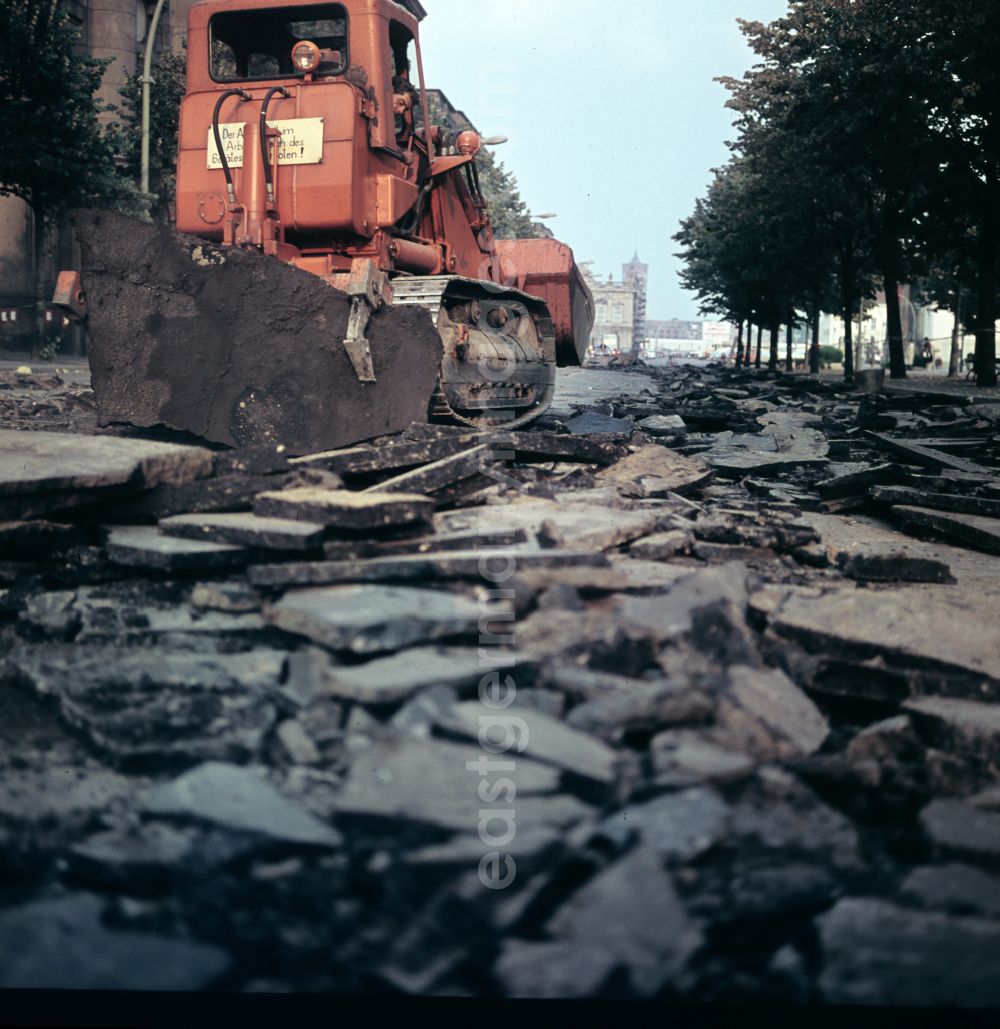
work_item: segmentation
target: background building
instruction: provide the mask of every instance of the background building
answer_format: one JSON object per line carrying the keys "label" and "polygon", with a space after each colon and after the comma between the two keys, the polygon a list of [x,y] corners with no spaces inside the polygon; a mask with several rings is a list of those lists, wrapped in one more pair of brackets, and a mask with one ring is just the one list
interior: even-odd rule
{"label": "background building", "polygon": [[605,280],[595,279],[585,267],[585,274],[594,298],[595,308],[595,321],[591,336],[591,349],[596,353],[623,353],[632,351],[635,337],[635,287],[633,283],[617,282],[612,278]]}
{"label": "background building", "polygon": [[669,320],[647,320],[647,336],[653,342],[661,340],[701,341],[701,321],[687,321],[673,319]]}
{"label": "background building", "polygon": [[641,262],[636,251],[631,262],[623,266],[623,283],[633,287],[634,294],[633,309],[633,350],[639,352],[643,349],[647,336],[646,328],[647,310],[648,265]]}
{"label": "background building", "polygon": [[642,350],[647,336],[646,317],[648,266],[641,262],[637,253],[630,263],[623,264],[622,280],[616,281],[612,276],[605,280],[594,277],[587,263],[582,267],[595,300],[595,323],[591,337],[591,349],[598,353],[625,353]]}
{"label": "background building", "polygon": [[641,261],[637,252],[631,261],[622,265],[622,277],[620,281],[611,276],[606,280],[593,275],[588,262],[584,262],[583,269],[595,301],[595,323],[591,337],[591,351],[596,354],[634,353],[646,359],[670,356],[717,357],[731,346],[736,334],[735,327],[726,322],[649,319],[647,315],[647,294],[649,266]]}

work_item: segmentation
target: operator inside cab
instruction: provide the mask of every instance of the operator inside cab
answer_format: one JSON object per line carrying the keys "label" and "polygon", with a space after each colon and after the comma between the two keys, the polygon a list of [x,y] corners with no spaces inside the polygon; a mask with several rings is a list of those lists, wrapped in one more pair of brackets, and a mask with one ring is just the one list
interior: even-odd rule
{"label": "operator inside cab", "polygon": [[397,144],[405,151],[411,149],[415,135],[414,126],[414,111],[417,91],[405,76],[398,75],[393,78],[393,104],[395,119]]}
{"label": "operator inside cab", "polygon": [[[410,170],[408,177],[421,188],[429,182],[430,162],[425,142],[417,131],[416,118],[419,107],[419,95],[405,71],[393,77],[393,106],[395,118],[395,135],[397,145],[404,155]],[[405,220],[405,226],[411,228],[417,216],[415,213],[412,219]]]}

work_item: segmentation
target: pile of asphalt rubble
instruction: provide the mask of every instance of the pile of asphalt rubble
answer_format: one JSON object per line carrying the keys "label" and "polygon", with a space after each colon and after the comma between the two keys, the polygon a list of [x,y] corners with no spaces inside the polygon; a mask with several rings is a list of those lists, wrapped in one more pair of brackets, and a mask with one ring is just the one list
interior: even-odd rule
{"label": "pile of asphalt rubble", "polygon": [[427,425],[347,450],[292,458],[277,447],[221,452],[130,432],[97,432],[87,392],[13,375],[0,390],[0,718],[0,986],[542,997],[637,997],[676,1000],[1000,1005],[1000,573],[1000,409],[924,393],[862,394],[815,380],[710,369],[574,374],[575,391],[531,431],[481,433]]}

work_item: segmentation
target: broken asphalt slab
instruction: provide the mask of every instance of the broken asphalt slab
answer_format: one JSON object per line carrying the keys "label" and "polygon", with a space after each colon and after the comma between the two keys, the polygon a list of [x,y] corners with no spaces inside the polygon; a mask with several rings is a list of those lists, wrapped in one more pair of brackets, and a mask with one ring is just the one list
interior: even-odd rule
{"label": "broken asphalt slab", "polygon": [[[879,490],[917,490],[920,507],[983,517],[998,498],[993,418],[916,398],[859,399],[829,382],[714,368],[623,374],[572,372],[538,431],[482,433],[414,423],[401,434],[293,461],[275,444],[212,455],[211,472],[178,484],[63,487],[8,496],[21,505],[0,570],[0,775],[12,788],[0,804],[0,875],[12,879],[0,918],[66,890],[98,889],[107,907],[78,931],[102,948],[109,933],[185,942],[188,927],[230,961],[224,982],[236,989],[335,992],[376,982],[409,993],[784,999],[851,994],[851,943],[829,937],[823,918],[862,887],[915,923],[876,942],[899,968],[899,939],[995,919],[989,888],[997,862],[997,648],[983,614],[1000,595],[993,557],[894,530]],[[327,525],[296,509],[272,534],[252,504],[264,492],[286,500],[302,489],[369,499],[405,475],[426,515],[408,524]],[[183,531],[244,552],[234,567],[164,558],[164,531],[133,538],[145,564],[117,565],[99,545],[101,524],[130,529],[175,515]],[[510,830],[502,812],[515,810],[517,883],[496,897],[475,874],[484,854],[482,760],[512,763],[516,799],[500,798],[486,829],[496,838]],[[711,481],[710,453],[727,446],[772,470]],[[628,424],[628,433],[580,437],[566,430],[571,406]],[[518,693],[496,714],[474,698],[507,661]],[[862,428],[888,426],[904,447],[890,457]],[[31,519],[72,503],[53,531]],[[524,752],[493,750],[524,725]],[[940,868],[964,868],[953,890],[932,875]],[[54,428],[65,415],[40,405],[37,424]],[[938,452],[918,471],[913,446]],[[486,565],[512,578],[497,585],[481,574]],[[514,598],[484,603],[494,584]],[[872,959],[884,987],[895,975]],[[485,956],[473,973],[466,954]]]}
{"label": "broken asphalt slab", "polygon": [[778,636],[798,640],[814,651],[845,651],[865,657],[881,655],[902,668],[956,670],[981,679],[983,687],[993,692],[1000,688],[1000,625],[976,618],[975,598],[955,596],[922,596],[917,604],[904,590],[891,590],[875,593],[864,590],[839,588],[815,597],[789,592],[770,610],[769,623]]}
{"label": "broken asphalt slab", "polygon": [[485,611],[482,605],[461,596],[433,590],[402,587],[361,585],[292,591],[264,610],[265,620],[286,632],[306,637],[334,651],[345,651],[360,655],[386,653],[419,644],[474,634]]}
{"label": "broken asphalt slab", "polygon": [[56,899],[45,900],[0,911],[0,988],[23,990],[99,990],[190,991],[207,989],[229,969],[231,961],[222,949],[188,940],[164,938],[161,934],[118,931],[105,927],[102,920],[103,900],[90,894],[73,894]]}
{"label": "broken asphalt slab", "polygon": [[603,568],[608,566],[608,559],[602,554],[557,550],[539,551],[528,548],[511,547],[494,549],[488,547],[478,551],[456,551],[434,556],[414,555],[361,559],[353,561],[308,562],[258,566],[250,570],[249,577],[252,584],[267,589],[312,586],[328,586],[351,583],[415,582],[426,583],[455,579],[481,582],[488,576],[505,574],[509,567],[545,571],[554,574],[560,569]]}
{"label": "broken asphalt slab", "polygon": [[892,507],[892,512],[907,528],[942,536],[991,555],[1000,555],[1000,519],[964,514],[950,513],[907,506]]}
{"label": "broken asphalt slab", "polygon": [[26,494],[127,486],[142,489],[164,484],[177,485],[212,475],[214,457],[209,449],[105,436],[85,436],[0,430],[0,497],[11,497]]}
{"label": "broken asphalt slab", "polygon": [[247,513],[180,515],[160,520],[159,530],[167,535],[204,542],[299,553],[320,549],[327,530],[323,525],[288,519],[264,518]]}
{"label": "broken asphalt slab", "polygon": [[480,747],[439,740],[407,739],[399,742],[374,744],[359,751],[349,770],[344,786],[331,801],[339,823],[345,816],[398,820],[475,836],[483,816],[502,818],[503,808],[486,808],[479,792],[482,781],[490,777],[490,764],[499,761],[516,789],[518,826],[526,830],[547,827],[564,828],[592,817],[593,809],[573,798],[558,793],[559,770],[535,762],[525,755],[494,759]]}
{"label": "broken asphalt slab", "polygon": [[115,563],[131,567],[170,572],[191,571],[207,571],[241,567],[249,562],[250,556],[245,549],[227,544],[200,541],[164,535],[156,528],[140,526],[121,526],[109,528],[106,545],[107,556]]}
{"label": "broken asphalt slab", "polygon": [[741,436],[723,439],[703,455],[704,460],[716,470],[719,475],[727,478],[770,475],[793,468],[823,467],[829,463],[829,447],[825,435],[813,426],[817,423],[817,416],[799,413],[779,412],[762,415],[759,419],[764,431],[758,436]]}
{"label": "broken asphalt slab", "polygon": [[656,498],[667,497],[671,494],[683,495],[696,491],[710,482],[714,477],[714,471],[702,462],[677,454],[663,446],[651,445],[641,448],[600,473],[596,477],[598,485],[613,485],[625,496],[644,498]]}
{"label": "broken asphalt slab", "polygon": [[429,522],[434,512],[434,503],[421,495],[398,492],[394,493],[378,491],[359,494],[348,491],[302,488],[258,495],[254,502],[254,513],[260,517],[295,520],[314,523],[325,527],[355,531],[374,531]]}
{"label": "broken asphalt slab", "polygon": [[327,848],[335,848],[341,846],[342,838],[332,827],[325,825],[293,800],[284,796],[267,781],[262,770],[213,762],[204,764],[173,781],[152,788],[141,801],[141,810],[149,817],[190,819],[288,844]]}

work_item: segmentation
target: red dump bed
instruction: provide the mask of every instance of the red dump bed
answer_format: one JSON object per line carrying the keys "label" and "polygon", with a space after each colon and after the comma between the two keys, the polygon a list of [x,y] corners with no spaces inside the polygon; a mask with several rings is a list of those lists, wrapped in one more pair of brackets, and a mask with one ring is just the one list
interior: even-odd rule
{"label": "red dump bed", "polygon": [[580,365],[584,362],[594,322],[595,310],[593,297],[576,263],[571,248],[557,240],[544,238],[497,242],[505,282],[545,301],[552,317],[557,343],[557,362],[560,367]]}

